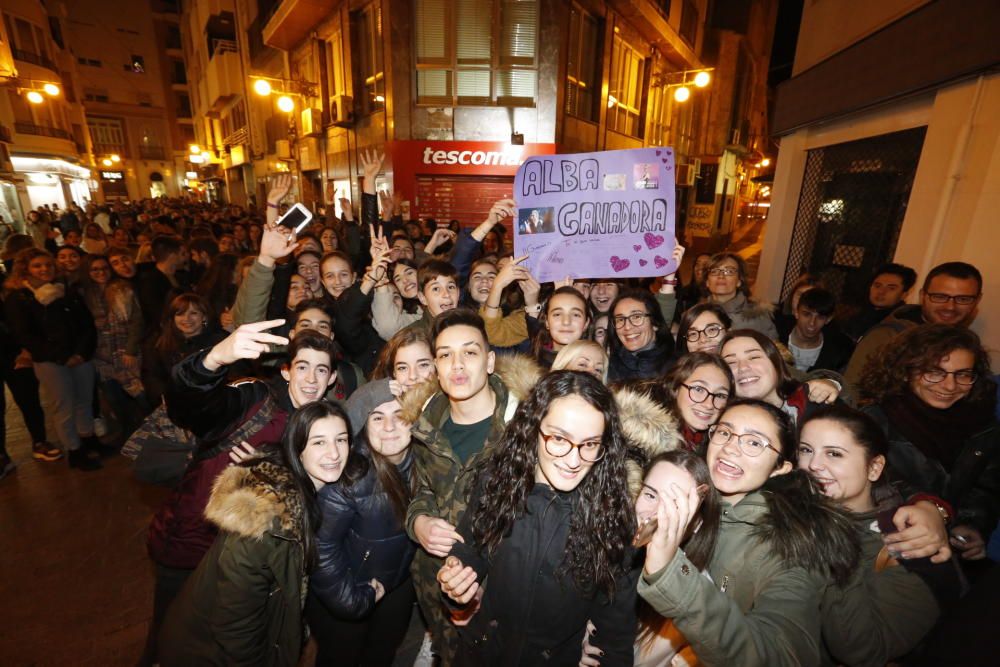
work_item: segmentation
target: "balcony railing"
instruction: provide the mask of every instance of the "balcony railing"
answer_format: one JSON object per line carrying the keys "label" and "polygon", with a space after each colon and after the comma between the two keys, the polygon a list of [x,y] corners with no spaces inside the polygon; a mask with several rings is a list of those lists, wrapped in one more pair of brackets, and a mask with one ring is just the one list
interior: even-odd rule
{"label": "balcony railing", "polygon": [[121,145],[98,143],[93,143],[93,151],[95,155],[112,155],[116,154],[122,157],[127,157],[125,147]]}
{"label": "balcony railing", "polygon": [[55,64],[47,57],[43,55],[29,51],[17,49],[12,49],[12,53],[15,59],[18,60],[55,70],[56,68]]}
{"label": "balcony railing", "polygon": [[36,125],[31,123],[15,122],[15,131],[20,134],[25,134],[71,140],[71,135],[65,130],[60,128]]}
{"label": "balcony railing", "polygon": [[157,160],[161,160],[165,159],[165,151],[163,147],[159,146],[155,146],[141,145],[139,148],[139,155],[141,159]]}

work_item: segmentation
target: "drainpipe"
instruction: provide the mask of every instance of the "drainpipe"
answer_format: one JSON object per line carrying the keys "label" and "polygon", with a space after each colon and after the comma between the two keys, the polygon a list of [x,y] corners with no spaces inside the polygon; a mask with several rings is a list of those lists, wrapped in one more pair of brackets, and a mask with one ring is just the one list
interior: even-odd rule
{"label": "drainpipe", "polygon": [[973,122],[978,111],[980,103],[984,80],[984,76],[980,75],[977,80],[973,99],[967,119],[961,128],[953,150],[947,178],[932,224],[922,266],[925,273],[932,267],[933,258],[939,247],[957,183],[960,179],[971,137]]}

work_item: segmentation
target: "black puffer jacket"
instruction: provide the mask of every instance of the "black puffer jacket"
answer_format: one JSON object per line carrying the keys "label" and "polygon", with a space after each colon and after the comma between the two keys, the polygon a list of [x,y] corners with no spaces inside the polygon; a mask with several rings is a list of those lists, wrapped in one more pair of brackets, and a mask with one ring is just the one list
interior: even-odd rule
{"label": "black puffer jacket", "polygon": [[[375,605],[374,590],[369,583],[375,577],[389,593],[410,578],[410,565],[417,547],[406,534],[404,525],[394,513],[387,494],[379,484],[373,467],[369,465],[368,474],[348,489],[340,483],[326,485],[317,493],[323,518],[317,536],[317,564],[311,576],[310,589],[333,616],[346,620],[358,620],[370,614]],[[397,468],[405,482],[409,483],[413,458],[409,451],[406,458]],[[367,445],[361,444],[351,455],[369,456]]]}
{"label": "black puffer jacket", "polygon": [[[666,372],[674,364],[673,354],[674,348],[672,338],[668,335],[657,338],[652,348],[631,352],[619,344],[613,345],[609,355],[609,363],[608,382],[612,383],[632,380],[656,378]],[[609,336],[616,335],[609,330]]]}
{"label": "black puffer jacket", "polygon": [[487,561],[476,547],[471,529],[475,500],[463,517],[458,530],[466,541],[453,544],[451,554],[476,570],[480,583],[488,578],[480,608],[465,628],[459,628],[461,643],[454,665],[522,665],[576,665],[580,660],[581,644],[588,619],[594,623],[604,655],[600,659],[602,667],[633,664],[633,644],[637,629],[636,592],[639,570],[635,568],[619,577],[613,602],[603,594],[585,595],[564,572],[564,556],[574,507],[579,500],[579,490],[569,493],[557,493],[545,484],[537,483],[528,496],[526,512],[515,521],[510,535],[503,540],[491,560]]}
{"label": "black puffer jacket", "polygon": [[79,295],[72,288],[66,288],[65,295],[46,305],[41,304],[29,289],[23,288],[10,292],[5,301],[6,320],[15,341],[31,353],[33,361],[63,364],[73,355],[78,355],[85,360],[92,359],[96,346],[97,334],[92,315]]}

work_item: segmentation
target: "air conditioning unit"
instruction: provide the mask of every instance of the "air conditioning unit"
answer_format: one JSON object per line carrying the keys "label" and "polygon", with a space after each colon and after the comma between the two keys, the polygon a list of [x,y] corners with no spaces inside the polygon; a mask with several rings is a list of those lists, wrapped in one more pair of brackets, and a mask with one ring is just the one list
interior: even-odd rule
{"label": "air conditioning unit", "polygon": [[331,122],[335,125],[343,127],[347,127],[353,125],[354,115],[354,102],[352,97],[346,95],[338,94],[330,97],[330,110]]}
{"label": "air conditioning unit", "polygon": [[279,160],[280,159],[286,160],[292,158],[290,144],[289,140],[277,140],[275,143],[275,152]]}
{"label": "air conditioning unit", "polygon": [[679,187],[689,187],[694,185],[697,172],[691,164],[681,164],[676,166],[675,172],[676,180],[676,185]]}
{"label": "air conditioning unit", "polygon": [[310,107],[302,110],[300,116],[300,132],[302,136],[313,136],[322,134],[321,110]]}

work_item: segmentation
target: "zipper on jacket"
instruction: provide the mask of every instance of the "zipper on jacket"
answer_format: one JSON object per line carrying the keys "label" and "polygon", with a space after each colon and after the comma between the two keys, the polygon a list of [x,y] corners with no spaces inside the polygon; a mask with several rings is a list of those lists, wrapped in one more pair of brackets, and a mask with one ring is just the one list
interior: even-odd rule
{"label": "zipper on jacket", "polygon": [[723,578],[722,583],[720,589],[720,591],[724,593],[727,589],[729,581],[729,575],[725,575]]}

